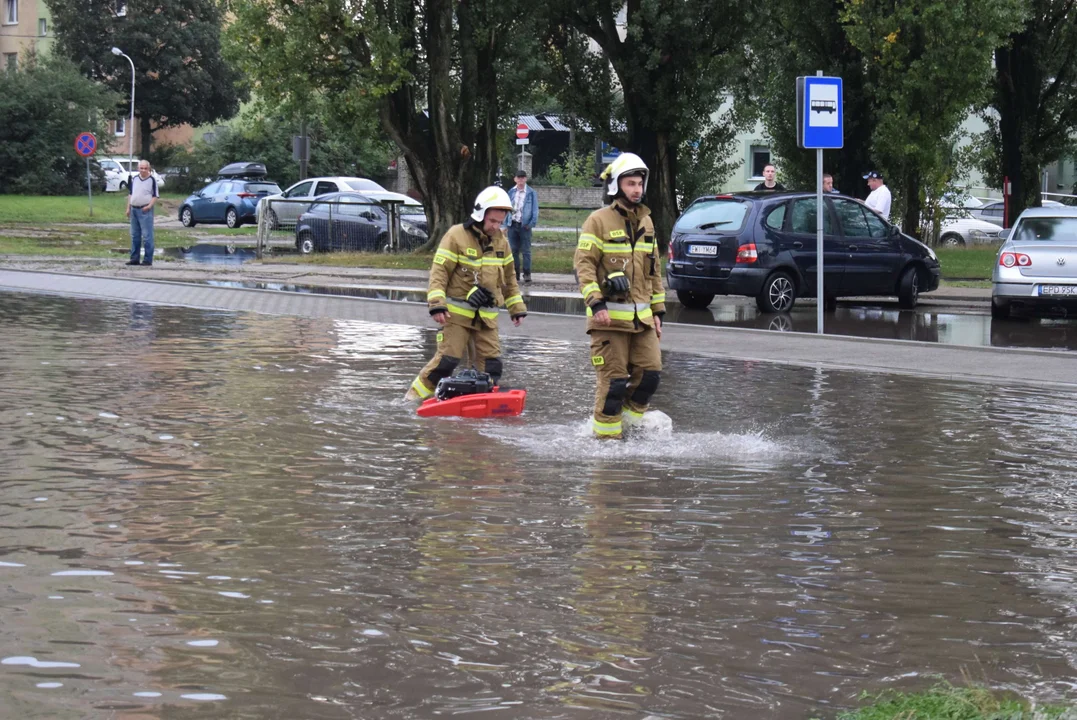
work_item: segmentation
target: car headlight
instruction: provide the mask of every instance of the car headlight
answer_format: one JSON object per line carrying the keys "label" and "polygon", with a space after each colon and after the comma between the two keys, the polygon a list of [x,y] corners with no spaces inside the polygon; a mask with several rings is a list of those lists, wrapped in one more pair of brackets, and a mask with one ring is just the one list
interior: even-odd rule
{"label": "car headlight", "polygon": [[409,222],[401,222],[401,229],[406,233],[422,238],[426,238],[427,234],[423,229]]}
{"label": "car headlight", "polygon": [[969,233],[970,237],[986,239],[993,235],[997,237],[997,232],[993,233],[989,233],[982,230],[976,229],[972,229]]}

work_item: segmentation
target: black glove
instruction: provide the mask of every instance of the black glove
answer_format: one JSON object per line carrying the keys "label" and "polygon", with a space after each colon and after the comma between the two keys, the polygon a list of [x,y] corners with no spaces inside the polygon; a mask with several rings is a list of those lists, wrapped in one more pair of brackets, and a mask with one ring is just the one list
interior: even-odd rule
{"label": "black glove", "polygon": [[487,306],[492,306],[494,303],[494,296],[490,291],[481,286],[474,285],[465,298],[469,305],[476,309]]}
{"label": "black glove", "polygon": [[618,271],[608,275],[605,283],[607,290],[610,294],[624,294],[628,292],[630,287],[629,278],[622,272]]}

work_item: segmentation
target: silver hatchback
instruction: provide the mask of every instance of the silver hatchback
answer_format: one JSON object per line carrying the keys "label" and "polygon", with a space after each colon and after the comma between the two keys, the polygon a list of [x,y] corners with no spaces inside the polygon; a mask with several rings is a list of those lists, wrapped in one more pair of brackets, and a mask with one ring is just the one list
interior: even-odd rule
{"label": "silver hatchback", "polygon": [[1077,208],[1065,207],[1028,208],[1019,217],[1000,248],[993,271],[992,302],[992,317],[1007,318],[1013,308],[1037,309],[1070,314],[1077,311]]}

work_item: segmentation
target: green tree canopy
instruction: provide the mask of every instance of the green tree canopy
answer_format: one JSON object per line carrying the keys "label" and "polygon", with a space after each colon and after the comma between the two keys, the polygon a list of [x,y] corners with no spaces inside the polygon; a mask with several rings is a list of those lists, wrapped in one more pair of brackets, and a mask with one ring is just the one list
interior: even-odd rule
{"label": "green tree canopy", "polygon": [[993,51],[1022,21],[1023,0],[847,0],[843,16],[850,42],[869,59],[864,90],[872,98],[874,121],[872,133],[872,155],[876,166],[887,174],[889,184],[896,190],[906,232],[918,233],[925,200],[938,200],[950,180],[952,139],[960,124],[986,95]]}
{"label": "green tree canopy", "polygon": [[[51,12],[56,31],[58,50],[75,61],[89,78],[103,82],[130,102],[131,68],[124,58],[113,55],[110,49],[115,46],[132,58],[135,68],[135,115],[139,120],[142,139],[141,156],[148,156],[154,129],[185,124],[201,125],[233,116],[247,96],[242,77],[221,55],[220,34],[223,18],[218,0],[127,0],[121,3],[109,2],[88,3],[83,0],[45,0]],[[118,108],[115,113],[121,117],[127,113]],[[124,8],[124,14],[117,14],[116,7]]]}
{"label": "green tree canopy", "polygon": [[234,54],[256,84],[258,94],[302,113],[313,92],[320,91],[351,108],[372,107],[385,131],[406,159],[411,177],[422,194],[431,230],[427,250],[436,244],[449,226],[464,219],[477,192],[493,180],[499,157],[499,130],[513,110],[532,95],[538,42],[522,0],[418,0],[393,0],[354,4],[337,0],[298,4],[289,0],[239,0],[233,7],[237,19],[228,32]]}
{"label": "green tree canopy", "polygon": [[70,194],[86,190],[86,163],[74,150],[74,140],[80,132],[91,131],[104,138],[105,121],[118,99],[115,94],[83,77],[76,66],[62,57],[35,58],[32,54],[16,72],[0,73],[0,193],[45,194]]}
{"label": "green tree canopy", "polygon": [[724,100],[744,80],[747,61],[745,42],[753,27],[753,4],[745,0],[628,0],[624,3],[612,3],[607,0],[551,0],[546,6],[551,70],[558,80],[555,86],[566,107],[586,119],[601,137],[624,150],[638,153],[650,167],[648,203],[654,213],[658,236],[667,241],[677,214],[677,179],[684,143],[707,144],[701,152],[692,152],[686,160],[716,161],[715,150],[727,149],[736,130],[731,115],[714,124],[712,118]]}
{"label": "green tree canopy", "polygon": [[991,88],[990,110],[983,115],[989,124],[987,161],[981,169],[995,187],[1001,187],[1004,176],[1008,176],[1012,186],[1011,217],[1015,217],[1026,207],[1040,205],[1040,172],[1045,165],[1056,160],[1075,147],[1074,135],[1077,131],[1077,0],[1025,0],[1026,21],[995,50],[995,71]]}

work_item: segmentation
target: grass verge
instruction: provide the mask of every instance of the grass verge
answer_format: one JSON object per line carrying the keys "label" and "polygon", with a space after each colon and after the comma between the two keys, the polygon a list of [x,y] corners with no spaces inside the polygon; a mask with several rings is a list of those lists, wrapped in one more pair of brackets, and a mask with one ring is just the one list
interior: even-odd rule
{"label": "grass verge", "polygon": [[[19,255],[97,257],[125,257],[130,245],[130,235],[126,228],[65,227],[60,229],[54,228],[0,227],[0,254]],[[156,248],[185,247],[194,243],[190,232],[158,229],[154,234]]]}
{"label": "grass verge", "polygon": [[845,712],[838,715],[838,720],[1057,720],[1077,717],[1072,708],[1038,705],[1033,709],[1032,704],[1021,698],[992,691],[982,687],[957,688],[947,684],[942,684],[924,692],[909,694],[897,692],[887,692],[874,696],[863,696],[870,704],[854,711]]}
{"label": "grass verge", "polygon": [[[125,222],[126,193],[100,193],[95,190],[92,201],[92,217],[90,213],[90,204],[86,196],[42,196],[0,195],[0,223],[64,223],[68,222],[89,223]],[[174,216],[179,205],[186,195],[164,193],[158,201],[158,211]]]}
{"label": "grass verge", "polygon": [[[306,256],[291,254],[284,254],[266,257],[265,263],[290,263],[316,265],[322,267],[362,267],[366,268],[430,270],[433,255],[427,254],[405,253],[395,254],[335,252],[333,253],[318,253]],[[574,246],[534,248],[532,252],[532,271],[547,273],[571,273]]]}
{"label": "grass verge", "polygon": [[990,281],[998,249],[997,245],[984,246],[949,248],[939,248],[935,251],[940,263],[943,279],[978,280]]}

